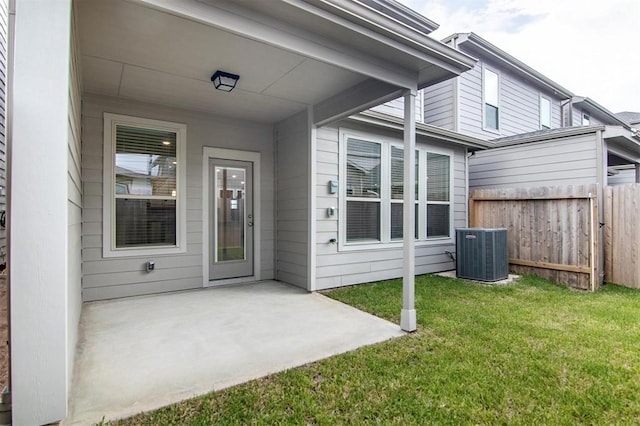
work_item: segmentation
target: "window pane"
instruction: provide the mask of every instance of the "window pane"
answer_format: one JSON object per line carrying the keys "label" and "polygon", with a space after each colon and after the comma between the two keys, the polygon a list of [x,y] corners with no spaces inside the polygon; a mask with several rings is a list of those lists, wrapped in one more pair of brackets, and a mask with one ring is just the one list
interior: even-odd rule
{"label": "window pane", "polygon": [[450,157],[447,155],[438,154],[429,152],[427,155],[427,201],[450,201]]}
{"label": "window pane", "polygon": [[380,198],[380,181],[381,149],[380,144],[349,138],[347,144],[347,196],[352,197]]}
{"label": "window pane", "polygon": [[551,101],[546,98],[540,98],[540,120],[542,128],[550,129],[551,125]]}
{"label": "window pane", "polygon": [[498,107],[498,75],[495,73],[487,69],[484,69],[484,83],[483,87],[484,91],[484,103]]}
{"label": "window pane", "polygon": [[450,222],[449,205],[427,205],[427,238],[440,237],[449,237]]}
{"label": "window pane", "polygon": [[146,200],[119,198],[116,201],[116,248],[123,248],[137,246],[155,246],[176,245],[176,200]]}
{"label": "window pane", "polygon": [[583,114],[582,119],[582,125],[590,125],[590,116],[587,114]]}
{"label": "window pane", "polygon": [[403,199],[404,171],[404,154],[403,149],[393,146],[391,148],[391,198],[400,200]]}
{"label": "window pane", "polygon": [[356,201],[347,201],[347,242],[362,241],[380,241],[380,202]]}
{"label": "window pane", "polygon": [[391,203],[391,239],[403,239],[403,203]]}
{"label": "window pane", "polygon": [[489,104],[485,104],[485,127],[491,129],[498,129],[498,108]]}
{"label": "window pane", "polygon": [[115,190],[116,194],[176,196],[176,171],[177,167],[176,144],[176,132],[133,127],[121,125],[116,125],[116,136],[115,173],[116,177]]}

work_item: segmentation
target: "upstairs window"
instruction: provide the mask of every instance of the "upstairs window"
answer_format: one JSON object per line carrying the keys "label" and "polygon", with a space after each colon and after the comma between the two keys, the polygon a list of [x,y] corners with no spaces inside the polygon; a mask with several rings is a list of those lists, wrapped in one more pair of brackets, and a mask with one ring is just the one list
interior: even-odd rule
{"label": "upstairs window", "polygon": [[583,126],[587,126],[590,125],[590,117],[588,114],[584,113],[582,115],[582,124]]}
{"label": "upstairs window", "polygon": [[151,254],[184,251],[185,245],[184,214],[180,214],[185,202],[184,151],[186,129],[184,125],[159,121],[105,114],[104,193],[104,256]]}
{"label": "upstairs window", "polygon": [[544,97],[540,97],[540,125],[541,129],[551,129],[551,103],[550,99]]}
{"label": "upstairs window", "polygon": [[484,125],[485,129],[494,130],[499,130],[499,78],[498,74],[486,68],[483,68],[483,91],[484,113]]}

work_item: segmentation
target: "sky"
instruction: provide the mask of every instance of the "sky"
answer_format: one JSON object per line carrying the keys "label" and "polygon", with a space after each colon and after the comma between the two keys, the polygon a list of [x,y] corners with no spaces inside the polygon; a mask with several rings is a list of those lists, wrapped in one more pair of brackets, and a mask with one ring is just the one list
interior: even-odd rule
{"label": "sky", "polygon": [[458,32],[473,32],[533,68],[578,96],[586,96],[613,112],[631,111],[640,112],[640,0],[398,0],[441,26],[430,35],[439,40]]}

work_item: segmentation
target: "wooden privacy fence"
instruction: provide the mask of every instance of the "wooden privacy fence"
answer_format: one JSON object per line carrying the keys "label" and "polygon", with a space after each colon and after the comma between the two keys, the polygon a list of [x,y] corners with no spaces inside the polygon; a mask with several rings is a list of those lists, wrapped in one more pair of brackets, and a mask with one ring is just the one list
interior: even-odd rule
{"label": "wooden privacy fence", "polygon": [[579,186],[503,189],[479,189],[472,192],[469,200],[470,226],[489,228],[506,228],[508,232],[508,248],[510,269],[516,273],[537,275],[581,290],[596,290],[600,284],[598,237],[598,205],[596,185],[577,185]]}
{"label": "wooden privacy fence", "polygon": [[639,212],[640,206],[640,184],[635,184],[621,186],[607,187],[605,192],[604,237],[605,275],[606,281],[634,288],[640,288],[640,216]]}

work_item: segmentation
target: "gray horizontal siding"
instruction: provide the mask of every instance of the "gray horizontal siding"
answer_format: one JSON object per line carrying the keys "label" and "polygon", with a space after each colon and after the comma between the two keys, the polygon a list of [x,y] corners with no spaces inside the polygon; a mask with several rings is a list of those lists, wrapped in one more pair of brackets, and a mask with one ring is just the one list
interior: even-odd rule
{"label": "gray horizontal siding", "polygon": [[[401,97],[396,99],[372,108],[371,110],[380,112],[399,117],[404,117],[404,99],[405,98]],[[423,103],[422,101],[423,97],[422,93],[418,92],[418,96],[416,96],[416,105],[415,118],[417,122],[423,122]]]}
{"label": "gray horizontal siding", "polygon": [[[203,287],[202,266],[203,227],[202,222],[202,159],[203,146],[261,152],[261,193],[255,195],[261,197],[261,278],[274,279],[274,186],[273,127],[247,122],[224,119],[204,114],[99,96],[89,95],[84,98],[83,109],[82,179],[85,200],[83,212],[82,245],[83,300],[96,300]],[[114,258],[103,258],[102,212],[103,174],[103,112],[114,113],[183,123],[187,123],[187,215],[187,243],[186,252],[181,254],[152,256],[157,268],[153,273],[145,273],[145,264],[149,256],[133,256]]]}
{"label": "gray horizontal siding", "polygon": [[308,160],[309,156],[309,143],[306,113],[301,113],[276,125],[276,138],[278,169],[277,177],[276,206],[277,230],[276,277],[280,280],[307,289],[309,288],[308,270],[309,232],[309,204],[308,200],[309,176]]}
{"label": "gray horizontal siding", "polygon": [[[481,57],[480,60],[473,69],[460,76],[459,92],[459,128],[461,133],[485,139],[491,139],[502,136],[508,136],[540,130],[540,96],[542,95],[551,100],[551,128],[562,127],[561,106],[562,98],[539,88],[514,74],[505,68],[484,62]],[[499,131],[495,132],[483,130],[482,75],[482,67],[484,63],[492,70],[499,72]]]}
{"label": "gray horizontal siding", "polygon": [[[339,251],[339,246],[328,241],[339,236],[339,214],[327,218],[326,207],[339,207],[338,194],[328,194],[328,184],[329,180],[339,180],[339,129],[335,127],[325,127],[317,130],[316,181],[317,218],[316,223],[316,285],[318,290],[386,279],[402,277],[403,252],[401,248],[349,251]],[[434,241],[416,246],[416,274],[422,274],[453,269],[454,265],[444,251],[455,252],[455,244]],[[450,146],[445,147],[454,150],[453,166],[454,170],[453,216],[454,220],[454,227],[466,227],[467,210],[466,193],[465,159],[464,149]],[[443,148],[437,143],[420,137],[417,142],[420,148],[436,147]],[[374,134],[380,130],[358,126],[358,130]],[[392,135],[401,142],[401,133]],[[384,131],[385,136],[391,136]]]}
{"label": "gray horizontal siding", "polygon": [[635,177],[635,169],[627,169],[625,170],[619,170],[618,174],[612,176],[608,176],[607,184],[611,186],[631,184],[636,182]]}
{"label": "gray horizontal siding", "polygon": [[478,188],[506,188],[569,185],[597,183],[597,154],[595,136],[590,134],[555,140],[532,143],[477,152],[469,161],[469,182],[470,190]]}
{"label": "gray horizontal siding", "polygon": [[454,78],[423,89],[424,97],[424,121],[425,123],[451,130],[455,130],[455,118],[456,110],[455,93],[454,88],[457,80]]}

